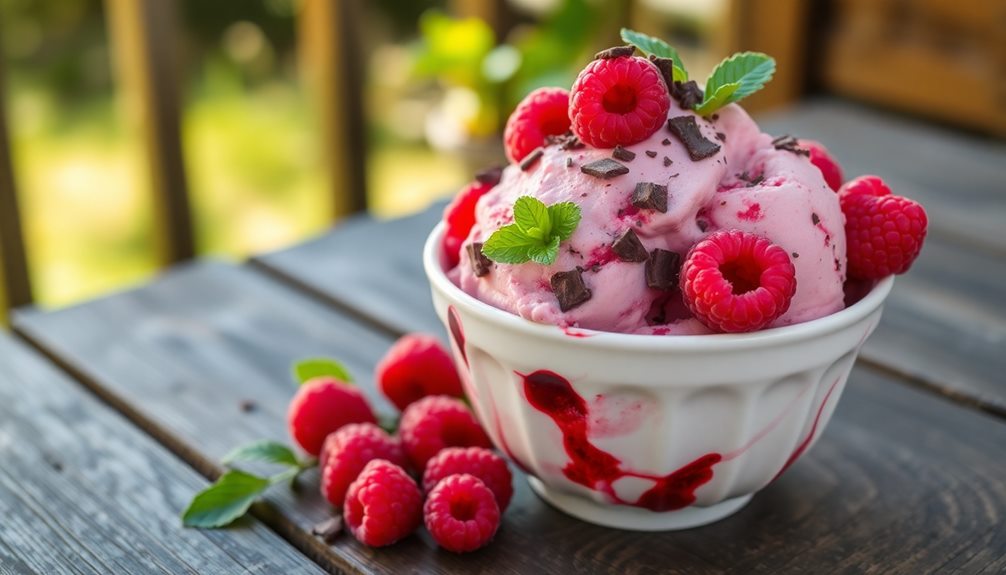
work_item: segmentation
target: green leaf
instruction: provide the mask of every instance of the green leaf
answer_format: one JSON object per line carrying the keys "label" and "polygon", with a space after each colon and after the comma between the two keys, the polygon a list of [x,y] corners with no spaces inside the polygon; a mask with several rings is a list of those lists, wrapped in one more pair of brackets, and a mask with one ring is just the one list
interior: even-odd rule
{"label": "green leaf", "polygon": [[333,359],[321,358],[312,358],[299,361],[293,365],[293,373],[295,380],[302,384],[312,379],[325,376],[332,377],[344,382],[352,382],[353,378],[346,368],[339,362]]}
{"label": "green leaf", "polygon": [[[700,114],[707,115],[730,103],[738,101],[760,90],[773,76],[776,66],[775,60],[766,54],[755,52],[741,52],[733,55],[721,62],[712,72],[706,83],[704,100],[696,109]],[[726,96],[720,94],[725,87],[736,84]]]}
{"label": "green leaf", "polygon": [[268,440],[261,440],[238,448],[232,451],[223,458],[223,464],[228,465],[234,462],[260,462],[273,463],[293,467],[300,467],[301,465],[292,449],[280,443]]}
{"label": "green leaf", "polygon": [[552,229],[555,235],[561,240],[565,240],[569,238],[575,230],[579,223],[581,218],[581,211],[578,205],[572,202],[561,202],[548,206],[548,212],[552,225]]}
{"label": "green leaf", "polygon": [[255,500],[272,484],[271,480],[233,469],[222,476],[217,482],[195,496],[182,516],[183,525],[190,527],[215,528],[227,525],[245,514]]}
{"label": "green leaf", "polygon": [[490,259],[499,263],[524,263],[530,259],[528,252],[531,247],[541,246],[543,242],[530,237],[516,224],[510,224],[499,229],[488,238],[482,248],[483,254]]}
{"label": "green leaf", "polygon": [[553,236],[547,245],[534,246],[526,251],[530,260],[543,265],[552,265],[555,261],[557,257],[560,240],[559,236]]}
{"label": "green leaf", "polygon": [[673,80],[683,82],[688,80],[688,74],[680,57],[677,51],[663,40],[638,32],[625,28],[621,28],[621,35],[622,40],[631,44],[647,55],[653,55],[660,58],[670,58],[673,62]]}
{"label": "green leaf", "polygon": [[514,221],[526,234],[536,239],[543,240],[549,237],[551,233],[552,225],[548,208],[539,200],[530,196],[521,196],[515,201],[513,209]]}

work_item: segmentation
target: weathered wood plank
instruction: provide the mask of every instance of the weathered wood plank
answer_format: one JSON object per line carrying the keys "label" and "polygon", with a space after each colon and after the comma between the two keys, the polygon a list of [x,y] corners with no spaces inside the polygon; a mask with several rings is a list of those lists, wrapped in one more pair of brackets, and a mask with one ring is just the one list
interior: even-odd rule
{"label": "weathered wood plank", "polygon": [[[290,536],[332,566],[356,571],[441,573],[467,571],[566,573],[571,572],[658,572],[672,565],[683,572],[799,572],[818,564],[837,571],[879,570],[896,573],[939,572],[945,563],[966,572],[1004,567],[1006,534],[995,527],[1006,512],[1006,427],[994,420],[888,381],[885,375],[859,367],[830,427],[814,450],[734,518],[709,527],[671,534],[639,534],[599,528],[568,518],[537,499],[518,475],[516,498],[494,545],[471,556],[457,556],[436,550],[425,533],[387,549],[369,550],[345,537],[329,549],[311,541],[305,530],[327,512],[314,493],[316,477],[306,478],[301,499],[278,493],[271,497],[279,516],[268,515],[272,525],[289,525]],[[79,373],[94,387],[198,466],[209,466],[233,445],[259,437],[284,437],[283,406],[293,390],[286,381],[287,363],[306,354],[325,353],[349,359],[369,397],[375,397],[368,367],[380,356],[387,339],[368,332],[313,302],[246,270],[196,264],[141,289],[58,312],[22,314],[16,319],[19,332]],[[387,279],[413,285],[413,298],[426,297],[421,278],[394,265],[371,263],[384,268]],[[253,397],[260,407],[250,414],[237,414],[237,401]]]}
{"label": "weathered wood plank", "polygon": [[321,569],[258,521],[248,520],[233,529],[221,531],[182,529],[178,515],[193,491],[204,487],[207,481],[18,341],[0,333],[0,481],[0,572],[33,573],[202,573],[277,572],[320,573]]}

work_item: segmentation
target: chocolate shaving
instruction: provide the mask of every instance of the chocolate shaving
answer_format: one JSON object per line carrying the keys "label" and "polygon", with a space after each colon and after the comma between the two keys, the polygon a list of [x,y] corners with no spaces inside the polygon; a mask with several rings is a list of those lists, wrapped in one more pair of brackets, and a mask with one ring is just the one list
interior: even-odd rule
{"label": "chocolate shaving", "polygon": [[620,145],[616,145],[612,152],[612,157],[615,159],[627,162],[632,161],[636,157],[635,153],[625,148]]}
{"label": "chocolate shaving", "polygon": [[565,163],[565,164],[567,168],[572,167],[573,163],[573,161],[572,157],[567,157]]}
{"label": "chocolate shaving", "polygon": [[475,180],[484,185],[495,186],[500,182],[502,175],[503,168],[500,166],[494,166],[477,173],[475,176]]}
{"label": "chocolate shaving", "polygon": [[679,116],[668,120],[668,130],[678,138],[684,145],[693,161],[701,160],[715,155],[720,149],[720,145],[709,140],[702,135],[694,116]]}
{"label": "chocolate shaving", "polygon": [[650,209],[658,211],[662,213],[666,213],[668,204],[668,190],[667,186],[649,182],[642,182],[637,184],[632,194],[631,203],[635,206],[642,209]]}
{"label": "chocolate shaving", "polygon": [[648,150],[644,152],[648,157],[653,158],[654,158],[657,156],[657,152],[655,151]]}
{"label": "chocolate shaving", "polygon": [[645,266],[645,275],[648,287],[667,291],[675,288],[678,284],[681,263],[681,259],[678,253],[657,248],[650,253]]}
{"label": "chocolate shaving", "polygon": [[604,158],[581,166],[581,171],[586,174],[603,179],[608,179],[629,173],[629,168],[612,159]]}
{"label": "chocolate shaving", "polygon": [[703,93],[695,81],[689,81],[685,82],[674,82],[670,91],[671,95],[679,104],[682,109],[692,109],[703,100]]}
{"label": "chocolate shaving", "polygon": [[612,245],[612,249],[622,262],[642,262],[647,260],[649,255],[633,229],[628,228],[620,237],[616,239]]}
{"label": "chocolate shaving", "polygon": [[663,158],[663,165],[664,167],[668,167],[673,164],[673,162],[669,157],[665,156]]}
{"label": "chocolate shaving", "polygon": [[671,144],[671,140],[668,138],[664,138],[661,143],[661,144],[666,146]]}
{"label": "chocolate shaving", "polygon": [[556,273],[551,276],[550,281],[551,287],[558,300],[561,311],[565,312],[578,306],[587,301],[591,298],[592,293],[586,286],[583,280],[581,267],[574,270]]}
{"label": "chocolate shaving", "polygon": [[812,217],[811,218],[812,224],[816,226],[820,223],[820,219],[817,213],[812,213]]}
{"label": "chocolate shaving", "polygon": [[520,163],[519,166],[522,171],[526,171],[534,165],[542,156],[544,152],[543,148],[540,147],[529,153]]}
{"label": "chocolate shaving", "polygon": [[334,543],[343,530],[343,521],[341,516],[334,516],[314,526],[311,531],[312,535],[321,537],[325,543],[330,545]]}
{"label": "chocolate shaving", "polygon": [[716,133],[716,138],[720,141],[725,143],[726,141],[726,134],[722,132],[718,131]]}
{"label": "chocolate shaving", "polygon": [[479,242],[472,242],[466,247],[475,277],[481,277],[486,275],[491,272],[492,262],[482,251],[483,243]]}
{"label": "chocolate shaving", "polygon": [[810,153],[808,149],[800,147],[799,142],[794,136],[787,134],[773,139],[772,143],[776,150],[780,150],[787,151],[797,155],[801,155],[809,157]]}
{"label": "chocolate shaving", "polygon": [[595,55],[595,59],[609,59],[630,56],[634,55],[635,47],[631,45],[626,45],[624,46],[616,46],[599,52]]}
{"label": "chocolate shaving", "polygon": [[674,83],[673,78],[673,68],[674,64],[672,59],[668,58],[661,58],[652,54],[647,57],[657,68],[661,74],[669,91],[672,91]]}
{"label": "chocolate shaving", "polygon": [[799,258],[799,253],[797,252],[792,252],[792,258],[797,259],[795,258]]}

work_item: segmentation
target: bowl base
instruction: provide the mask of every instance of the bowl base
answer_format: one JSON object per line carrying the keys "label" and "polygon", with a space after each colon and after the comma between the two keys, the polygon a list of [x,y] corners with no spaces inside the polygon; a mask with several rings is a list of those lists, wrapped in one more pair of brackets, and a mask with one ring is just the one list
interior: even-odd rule
{"label": "bowl base", "polygon": [[681,530],[702,526],[724,519],[743,508],[750,500],[752,495],[733,498],[708,507],[687,507],[679,510],[664,512],[655,512],[631,506],[602,504],[580,497],[549,488],[536,478],[528,476],[528,482],[533,491],[548,503],[567,514],[587,522],[603,526],[628,530],[649,531]]}

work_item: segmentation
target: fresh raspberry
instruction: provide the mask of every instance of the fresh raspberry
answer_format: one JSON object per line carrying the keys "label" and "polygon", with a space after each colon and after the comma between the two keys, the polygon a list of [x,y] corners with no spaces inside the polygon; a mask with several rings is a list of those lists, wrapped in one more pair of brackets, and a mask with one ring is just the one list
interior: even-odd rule
{"label": "fresh raspberry", "polygon": [[863,279],[880,279],[889,275],[905,273],[920,253],[927,231],[927,216],[923,207],[912,200],[892,194],[888,186],[878,176],[863,176],[847,182],[839,192],[840,205],[846,219],[845,227],[847,244],[848,277]]}
{"label": "fresh raspberry", "polygon": [[513,163],[517,163],[537,148],[544,146],[546,136],[566,134],[570,127],[570,121],[568,113],[569,101],[569,92],[563,88],[546,87],[532,91],[519,103],[507,121],[504,132],[504,140],[507,157]]}
{"label": "fresh raspberry", "polygon": [[841,186],[844,180],[841,167],[838,163],[825,147],[817,141],[801,139],[798,144],[809,151],[809,159],[821,172],[828,186],[833,190],[837,192]]}
{"label": "fresh raspberry", "polygon": [[683,299],[694,315],[709,328],[723,332],[747,332],[761,329],[783,314],[788,308],[796,289],[795,269],[787,252],[780,247],[759,236],[737,230],[715,232],[692,247],[682,267],[681,274]]}
{"label": "fresh raspberry", "polygon": [[319,466],[321,470],[321,494],[335,507],[342,507],[349,486],[359,475],[368,462],[377,459],[382,459],[403,467],[407,465],[407,460],[400,442],[372,423],[361,424],[350,424],[329,435],[325,441],[321,454]]}
{"label": "fresh raspberry", "polygon": [[317,456],[321,450],[326,437],[331,433],[350,423],[376,423],[376,419],[368,403],[362,393],[355,387],[331,377],[318,377],[303,384],[289,404],[287,415],[289,432],[298,445],[310,455]]}
{"label": "fresh raspberry", "polygon": [[424,491],[430,493],[440,481],[447,477],[458,474],[469,474],[481,480],[493,493],[501,513],[506,510],[513,495],[512,475],[505,461],[491,450],[479,447],[450,447],[442,450],[428,462],[422,481]]}
{"label": "fresh raspberry", "polygon": [[455,398],[446,396],[428,396],[408,406],[401,417],[399,431],[406,452],[415,468],[421,472],[425,470],[428,461],[445,447],[490,447],[490,442],[484,431],[464,403]]}
{"label": "fresh raspberry", "polygon": [[625,146],[637,143],[652,135],[666,122],[670,103],[668,89],[655,65],[647,60],[639,57],[619,57],[594,60],[578,76],[572,88],[570,100],[569,115],[574,133],[585,143],[598,148],[611,148],[617,145]]}
{"label": "fresh raspberry", "polygon": [[460,261],[460,254],[463,243],[467,238],[475,222],[475,213],[477,201],[496,185],[491,181],[484,182],[476,180],[463,188],[451,202],[445,207],[444,220],[446,227],[443,243],[443,248],[450,268],[457,266]]}
{"label": "fresh raspberry", "polygon": [[409,404],[429,395],[448,395],[458,397],[463,397],[462,385],[455,364],[447,351],[436,337],[428,334],[408,334],[399,339],[388,351],[378,364],[376,370],[376,378],[381,390],[400,410],[404,410]]}
{"label": "fresh raspberry", "polygon": [[401,467],[385,460],[377,459],[367,463],[362,472],[349,487],[345,499],[344,518],[349,529],[359,541],[369,546],[378,547],[389,545],[410,534],[417,528],[422,520],[422,494],[414,480]]}
{"label": "fresh raspberry", "polygon": [[429,494],[424,507],[424,518],[427,529],[441,547],[457,553],[471,552],[484,546],[492,539],[500,524],[500,512],[492,491],[479,479],[469,474],[456,474],[441,480]]}

